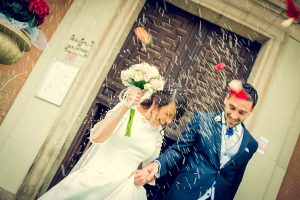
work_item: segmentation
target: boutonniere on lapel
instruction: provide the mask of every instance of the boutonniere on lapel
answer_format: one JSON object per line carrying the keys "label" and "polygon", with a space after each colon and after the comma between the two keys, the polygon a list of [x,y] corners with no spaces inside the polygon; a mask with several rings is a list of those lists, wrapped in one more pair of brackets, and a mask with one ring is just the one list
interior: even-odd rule
{"label": "boutonniere on lapel", "polygon": [[220,115],[218,115],[213,119],[217,122],[220,122],[222,119]]}

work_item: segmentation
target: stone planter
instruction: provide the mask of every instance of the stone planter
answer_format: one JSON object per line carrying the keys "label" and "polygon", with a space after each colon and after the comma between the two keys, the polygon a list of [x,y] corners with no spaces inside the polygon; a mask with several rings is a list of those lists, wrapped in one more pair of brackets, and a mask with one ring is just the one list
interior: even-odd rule
{"label": "stone planter", "polygon": [[21,57],[21,53],[25,51],[29,51],[31,48],[31,42],[29,37],[23,32],[19,30],[9,23],[1,19],[0,20],[0,64],[4,64],[8,65],[17,63]]}

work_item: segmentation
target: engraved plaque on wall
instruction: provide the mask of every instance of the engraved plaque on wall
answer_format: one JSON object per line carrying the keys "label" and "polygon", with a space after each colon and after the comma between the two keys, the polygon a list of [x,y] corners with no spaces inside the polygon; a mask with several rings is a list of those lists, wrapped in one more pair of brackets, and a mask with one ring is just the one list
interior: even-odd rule
{"label": "engraved plaque on wall", "polygon": [[52,103],[56,105],[61,105],[74,80],[79,71],[79,67],[70,64],[62,61],[56,60],[54,61],[53,61],[47,72],[45,77],[36,95],[36,97],[37,97]]}
{"label": "engraved plaque on wall", "polygon": [[66,51],[73,54],[84,57],[88,57],[88,56],[92,49],[95,43],[94,41],[90,41],[84,38],[80,38],[75,36],[76,35],[72,35],[69,40],[67,46],[65,47],[65,51]]}

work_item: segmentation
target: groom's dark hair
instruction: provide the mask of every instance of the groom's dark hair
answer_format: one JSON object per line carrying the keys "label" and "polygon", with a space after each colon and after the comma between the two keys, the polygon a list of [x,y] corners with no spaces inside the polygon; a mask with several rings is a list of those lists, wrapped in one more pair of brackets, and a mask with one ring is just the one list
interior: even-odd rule
{"label": "groom's dark hair", "polygon": [[253,102],[252,108],[254,108],[257,103],[258,99],[258,95],[256,90],[253,86],[246,82],[245,82],[241,84],[243,85],[242,86],[245,91],[246,93],[247,91],[248,96],[248,100],[249,100]]}
{"label": "groom's dark hair", "polygon": [[[246,82],[242,82],[242,86],[243,90],[247,93],[247,100],[252,102],[253,104],[252,103],[252,107],[253,109],[256,105],[258,100],[258,94],[255,88],[250,84]],[[228,94],[231,95],[232,95],[231,91],[230,90]]]}

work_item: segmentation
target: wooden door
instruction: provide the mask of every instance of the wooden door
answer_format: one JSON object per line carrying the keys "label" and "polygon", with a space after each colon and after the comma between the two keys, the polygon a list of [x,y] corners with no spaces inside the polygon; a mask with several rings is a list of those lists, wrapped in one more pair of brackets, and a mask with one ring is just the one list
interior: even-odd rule
{"label": "wooden door", "polygon": [[[226,87],[228,80],[235,79],[247,80],[256,57],[260,48],[260,44],[248,40],[224,29],[199,18],[164,1],[150,0],[145,3],[124,44],[108,74],[78,133],[66,156],[56,174],[50,186],[51,187],[61,180],[72,168],[78,160],[88,145],[88,141],[89,129],[104,115],[107,110],[115,105],[118,101],[117,97],[124,88],[120,79],[120,72],[134,64],[144,61],[158,66],[160,72],[168,82],[175,83],[186,91],[189,101],[189,107],[184,119],[187,121],[191,112],[196,111],[205,111],[218,110],[222,106],[222,102],[225,95],[223,91]],[[143,50],[142,45],[136,38],[133,30],[139,26],[143,26],[152,36],[154,43]],[[182,128],[171,125],[167,130],[168,137],[165,147],[172,143],[179,133]],[[227,66],[221,71],[214,70],[214,65],[223,61]]]}

